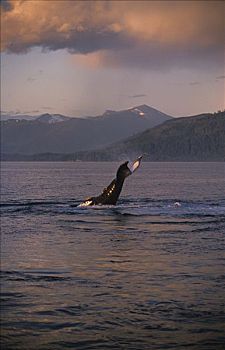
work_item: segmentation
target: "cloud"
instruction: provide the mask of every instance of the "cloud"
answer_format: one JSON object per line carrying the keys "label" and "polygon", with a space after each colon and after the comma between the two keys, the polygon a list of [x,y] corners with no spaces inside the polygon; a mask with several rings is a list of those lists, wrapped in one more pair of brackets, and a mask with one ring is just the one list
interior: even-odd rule
{"label": "cloud", "polygon": [[5,0],[1,0],[1,4],[0,4],[3,10],[6,11],[10,11],[13,7],[11,3],[9,2],[11,1]]}
{"label": "cloud", "polygon": [[225,75],[220,75],[222,76],[218,76],[217,75],[216,80],[221,80],[225,79]]}
{"label": "cloud", "polygon": [[51,110],[55,108],[48,106],[44,106],[42,107],[41,108],[41,109],[46,110]]}
{"label": "cloud", "polygon": [[198,81],[192,81],[194,82],[190,82],[189,85],[193,86],[200,85],[200,82]]}
{"label": "cloud", "polygon": [[95,67],[104,65],[112,67],[125,66],[131,66],[156,69],[167,67],[193,65],[202,61],[221,63],[224,58],[224,3],[220,1],[126,1],[72,1],[68,0],[58,1],[32,0],[28,1],[20,0],[4,1],[2,19],[2,51],[14,53],[25,53],[33,47],[41,47],[44,51],[65,49],[83,59],[85,64]]}
{"label": "cloud", "polygon": [[10,11],[3,11],[2,22],[3,33],[2,48],[8,52],[18,53],[27,52],[31,47],[39,46],[46,50],[53,50],[66,49],[70,52],[74,53],[78,52],[84,54],[98,50],[123,47],[129,45],[129,38],[123,35],[123,30],[119,30],[114,22],[114,10],[109,12],[107,16],[107,12],[113,6],[107,2],[95,1],[77,1],[73,2],[69,0],[59,1],[32,0],[28,1],[15,0],[10,2],[12,7]]}
{"label": "cloud", "polygon": [[32,77],[28,77],[27,80],[27,82],[32,83],[37,80],[36,78]]}
{"label": "cloud", "polygon": [[137,95],[132,95],[128,97],[130,98],[138,98],[147,97],[147,95],[145,94],[135,94]]}

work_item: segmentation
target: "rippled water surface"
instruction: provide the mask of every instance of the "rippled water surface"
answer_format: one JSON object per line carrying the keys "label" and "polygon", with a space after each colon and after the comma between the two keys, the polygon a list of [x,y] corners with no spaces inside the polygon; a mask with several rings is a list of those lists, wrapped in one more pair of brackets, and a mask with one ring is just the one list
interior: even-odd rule
{"label": "rippled water surface", "polygon": [[224,247],[225,225],[225,172],[224,163],[143,163],[139,170],[126,180],[118,205],[113,207],[76,208],[77,204],[89,195],[97,195],[113,178],[119,163],[85,163],[81,162],[61,163],[6,163],[2,164],[1,245],[2,278],[1,299],[1,336],[3,349],[45,350],[72,349],[78,350],[111,349],[172,349],[211,350],[224,349],[225,339],[224,323],[225,265]]}

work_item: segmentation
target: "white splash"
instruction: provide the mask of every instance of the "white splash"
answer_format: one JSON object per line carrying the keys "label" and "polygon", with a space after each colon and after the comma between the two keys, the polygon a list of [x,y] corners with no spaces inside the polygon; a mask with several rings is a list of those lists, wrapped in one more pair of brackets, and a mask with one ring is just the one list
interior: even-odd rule
{"label": "white splash", "polygon": [[84,207],[89,206],[92,202],[92,200],[86,200],[86,201],[78,205],[78,207]]}

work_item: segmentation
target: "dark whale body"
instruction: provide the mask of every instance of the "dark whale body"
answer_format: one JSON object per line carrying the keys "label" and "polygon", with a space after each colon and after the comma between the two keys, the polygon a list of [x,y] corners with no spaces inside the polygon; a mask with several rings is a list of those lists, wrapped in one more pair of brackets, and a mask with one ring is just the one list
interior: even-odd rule
{"label": "dark whale body", "polygon": [[82,203],[78,206],[82,206],[104,205],[114,205],[116,204],[122,189],[124,182],[125,179],[130,175],[139,167],[140,163],[142,157],[140,157],[131,165],[133,166],[128,167],[128,161],[127,161],[121,165],[118,169],[116,174],[116,178],[112,180],[108,187],[104,189],[102,193],[99,196],[95,197],[91,197],[87,199]]}

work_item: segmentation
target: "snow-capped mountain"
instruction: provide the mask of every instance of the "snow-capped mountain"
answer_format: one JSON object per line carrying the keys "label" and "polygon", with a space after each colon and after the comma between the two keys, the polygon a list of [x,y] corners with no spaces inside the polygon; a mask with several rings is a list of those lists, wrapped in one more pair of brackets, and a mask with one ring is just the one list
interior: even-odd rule
{"label": "snow-capped mountain", "polygon": [[60,114],[52,114],[46,113],[39,116],[34,120],[45,123],[50,124],[56,123],[63,122],[70,119],[70,118]]}
{"label": "snow-capped mountain", "polygon": [[111,117],[122,116],[127,116],[131,118],[134,117],[141,117],[141,118],[146,120],[150,120],[156,125],[160,122],[171,118],[171,116],[159,111],[158,110],[147,105],[143,104],[143,105],[136,106],[125,110],[116,111],[110,110],[106,110],[101,117],[107,118]]}
{"label": "snow-capped mountain", "polygon": [[168,118],[168,115],[153,108],[148,106],[144,104],[142,105],[128,109],[131,112],[135,114],[140,116],[141,117],[148,117],[159,116]]}
{"label": "snow-capped mountain", "polygon": [[118,111],[107,110],[104,114],[96,117],[78,118],[66,117],[60,114],[44,114],[35,118],[35,120],[9,120],[1,122],[2,132],[2,152],[9,153],[22,153],[26,154],[52,152],[65,153],[69,153],[82,150],[91,150],[103,147],[153,127],[173,118],[147,105],[141,105],[129,109]]}

